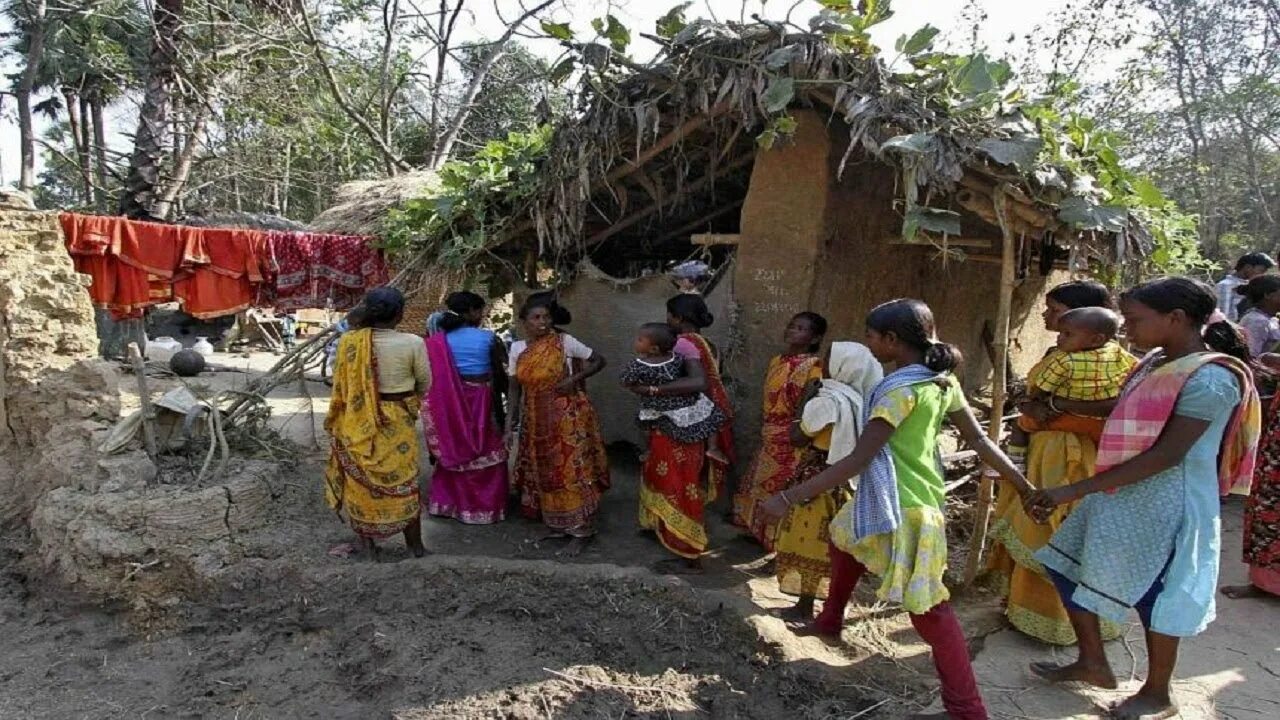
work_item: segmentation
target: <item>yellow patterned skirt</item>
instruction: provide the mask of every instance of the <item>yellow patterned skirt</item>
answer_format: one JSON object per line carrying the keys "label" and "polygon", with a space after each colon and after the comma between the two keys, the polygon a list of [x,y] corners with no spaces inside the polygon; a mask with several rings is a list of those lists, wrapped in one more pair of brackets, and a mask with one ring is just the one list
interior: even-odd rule
{"label": "yellow patterned skirt", "polygon": [[[823,494],[802,505],[793,506],[778,525],[774,541],[776,552],[776,574],[781,592],[795,596],[825,598],[830,577],[829,526],[839,511],[852,497],[848,489],[842,487]],[[806,454],[796,475],[790,486],[798,485],[825,469],[825,451],[810,449]]]}
{"label": "yellow patterned skirt", "polygon": [[[1015,490],[1002,482],[999,492],[991,535],[994,542],[988,562],[988,571],[1007,600],[1006,615],[1012,625],[1022,633],[1048,644],[1073,645],[1076,637],[1057,591],[1039,562],[1034,559],[1033,554],[1045,545],[1070,512],[1073,506],[1060,506],[1045,524],[1040,524],[1028,517]],[[1041,489],[1050,489],[1078,482],[1093,475],[1096,450],[1092,440],[1077,434],[1055,431],[1032,433],[1028,456],[1028,477]],[[1122,629],[1118,624],[1102,619],[1102,635],[1105,641],[1118,637]]]}
{"label": "yellow patterned skirt", "polygon": [[944,515],[939,509],[930,507],[905,508],[902,512],[902,522],[895,531],[853,540],[853,503],[846,503],[830,525],[832,543],[855,558],[881,580],[875,595],[881,600],[898,604],[910,613],[922,614],[950,598],[943,580],[947,564],[947,546]]}
{"label": "yellow patterned skirt", "polygon": [[418,410],[418,398],[377,402],[381,420],[372,436],[357,439],[361,433],[342,433],[343,420],[336,417],[326,475],[326,503],[345,518],[355,532],[363,537],[382,539],[398,534],[419,518],[421,510],[418,482],[419,462],[419,442],[415,427]]}

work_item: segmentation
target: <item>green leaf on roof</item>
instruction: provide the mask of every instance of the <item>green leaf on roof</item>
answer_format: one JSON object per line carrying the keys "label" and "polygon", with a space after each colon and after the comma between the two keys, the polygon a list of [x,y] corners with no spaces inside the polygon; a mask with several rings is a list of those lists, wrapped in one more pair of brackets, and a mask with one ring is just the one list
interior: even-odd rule
{"label": "green leaf on roof", "polygon": [[1097,230],[1109,232],[1118,232],[1124,230],[1128,222],[1129,216],[1128,207],[1113,205],[1100,205],[1086,197],[1068,197],[1061,202],[1058,214],[1059,220],[1083,230]]}
{"label": "green leaf on roof", "polygon": [[791,63],[795,56],[796,50],[795,46],[788,45],[773,51],[766,56],[764,61],[766,68],[773,70],[777,70]]}
{"label": "green leaf on roof", "polygon": [[1035,165],[1040,152],[1044,144],[1043,140],[1037,135],[1023,135],[1005,139],[988,138],[979,143],[979,147],[997,163],[1008,166],[1014,166],[1021,170],[1029,170]]}
{"label": "green leaf on roof", "polygon": [[599,18],[593,19],[591,24],[594,31],[604,39],[608,40],[613,50],[620,53],[624,53],[630,42],[631,36],[629,29],[610,13],[603,19]]}
{"label": "green leaf on roof", "polygon": [[952,82],[959,94],[971,97],[992,91],[997,85],[990,65],[983,54],[977,54],[970,57],[953,72]]}
{"label": "green leaf on roof", "polygon": [[1132,182],[1132,187],[1135,194],[1141,201],[1145,205],[1151,207],[1161,207],[1166,204],[1167,199],[1158,187],[1148,177],[1140,177]]}
{"label": "green leaf on roof", "polygon": [[905,214],[902,237],[909,241],[914,239],[917,232],[921,230],[929,232],[958,236],[961,232],[960,216],[957,212],[923,206],[917,206],[912,208]]}
{"label": "green leaf on roof", "polygon": [[657,35],[663,38],[672,39],[688,25],[684,13],[693,4],[691,1],[681,3],[673,7],[656,21],[655,26]]}
{"label": "green leaf on roof", "polygon": [[915,55],[931,48],[934,40],[941,31],[937,28],[927,25],[917,30],[909,37],[905,35],[901,36],[895,45],[897,51],[907,55]]}
{"label": "green leaf on roof", "polygon": [[566,41],[573,39],[573,33],[568,23],[553,23],[545,20],[541,22],[541,27],[544,33],[553,38]]}
{"label": "green leaf on roof", "polygon": [[780,112],[788,107],[794,98],[794,79],[788,76],[775,76],[762,96],[761,100],[766,111],[770,113]]}

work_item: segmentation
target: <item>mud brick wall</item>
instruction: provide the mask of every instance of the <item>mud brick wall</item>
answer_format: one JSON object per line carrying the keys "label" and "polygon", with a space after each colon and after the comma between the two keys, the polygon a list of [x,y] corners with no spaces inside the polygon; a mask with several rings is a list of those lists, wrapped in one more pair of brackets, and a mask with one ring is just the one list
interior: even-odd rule
{"label": "mud brick wall", "polygon": [[96,360],[97,346],[94,315],[85,286],[86,278],[77,274],[65,250],[56,214],[4,208],[0,210],[0,451],[0,526],[26,516],[38,496],[59,485],[98,477],[97,456],[92,450],[94,435],[103,431],[120,413],[115,369]]}
{"label": "mud brick wall", "polygon": [[[745,392],[736,426],[740,445],[751,449],[758,445],[763,381],[770,357],[782,351],[782,334],[789,317],[802,310],[818,311],[830,321],[827,340],[862,340],[866,313],[877,304],[900,297],[922,298],[935,312],[941,338],[959,346],[967,360],[959,376],[969,392],[989,384],[992,369],[980,336],[984,322],[994,322],[999,286],[999,264],[954,261],[944,264],[933,247],[892,245],[902,222],[893,201],[901,195],[894,172],[883,164],[854,156],[839,178],[837,171],[848,144],[847,130],[815,112],[797,112],[798,129],[793,139],[757,156],[741,219],[741,238],[735,263],[734,298],[740,307],[739,328],[745,350],[732,367]],[[1038,314],[1043,311],[1043,292],[1054,283],[1068,279],[1064,272],[1046,278],[1030,277],[1015,292],[1012,322],[1014,368],[1024,373],[1054,341],[1053,336],[1044,331]]]}

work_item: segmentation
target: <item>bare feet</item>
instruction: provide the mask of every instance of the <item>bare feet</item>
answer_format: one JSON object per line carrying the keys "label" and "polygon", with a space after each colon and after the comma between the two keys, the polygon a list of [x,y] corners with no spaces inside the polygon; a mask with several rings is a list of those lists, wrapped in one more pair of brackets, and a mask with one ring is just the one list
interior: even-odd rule
{"label": "bare feet", "polygon": [[704,571],[700,559],[680,559],[673,558],[654,563],[654,570],[660,573],[682,575],[700,574]]}
{"label": "bare feet", "polygon": [[1268,593],[1251,584],[1248,585],[1228,586],[1221,588],[1221,592],[1226,596],[1232,599],[1241,599],[1261,597]]}
{"label": "bare feet", "polygon": [[557,556],[570,557],[578,557],[587,547],[591,543],[592,537],[574,537],[566,547],[561,551],[556,553]]}
{"label": "bare feet", "polygon": [[370,538],[364,537],[360,537],[359,542],[360,550],[360,554],[374,562],[382,562],[380,549],[376,543]]}
{"label": "bare feet", "polygon": [[939,712],[937,713],[920,713],[909,715],[910,720],[950,720],[951,716],[946,712]]}
{"label": "bare feet", "polygon": [[1141,689],[1138,693],[1110,708],[1109,715],[1117,720],[1164,720],[1179,716],[1179,710],[1169,697],[1153,697],[1144,695]]}
{"label": "bare feet", "polygon": [[779,617],[789,622],[802,623],[808,624],[813,618],[812,607],[805,608],[798,604],[784,609],[779,612]]}
{"label": "bare feet", "polygon": [[1109,666],[1105,665],[1096,666],[1090,665],[1083,665],[1078,661],[1067,665],[1058,665],[1040,662],[1031,664],[1030,669],[1032,673],[1050,682],[1056,683],[1067,682],[1080,682],[1106,689],[1117,689],[1117,682],[1113,673]]}
{"label": "bare feet", "polygon": [[427,551],[423,545],[419,543],[420,544],[408,546],[414,558],[423,558],[427,553]]}

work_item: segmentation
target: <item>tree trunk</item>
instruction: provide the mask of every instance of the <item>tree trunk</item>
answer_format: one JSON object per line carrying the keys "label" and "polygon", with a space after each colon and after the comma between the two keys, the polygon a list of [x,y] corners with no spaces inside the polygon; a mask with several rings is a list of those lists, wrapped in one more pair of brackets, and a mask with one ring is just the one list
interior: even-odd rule
{"label": "tree trunk", "polygon": [[92,131],[90,117],[89,103],[85,91],[77,92],[78,109],[80,124],[79,143],[84,156],[81,162],[86,179],[87,194],[85,200],[85,205],[90,207],[94,204],[96,191],[93,180]]}
{"label": "tree trunk", "polygon": [[64,87],[62,91],[66,106],[69,128],[71,133],[74,150],[83,185],[83,203],[87,206],[93,203],[93,191],[92,174],[89,151],[87,144],[87,126],[82,111],[85,106],[83,99],[74,88]]}
{"label": "tree trunk", "polygon": [[192,123],[188,131],[187,140],[173,159],[172,175],[154,205],[154,216],[161,219],[168,219],[189,178],[195,159],[204,146],[204,138],[209,114],[208,107],[201,105],[191,119]]}
{"label": "tree trunk", "polygon": [[166,141],[173,90],[177,75],[177,42],[180,31],[185,0],[156,0],[153,13],[152,41],[148,61],[148,74],[132,153],[119,206],[119,213],[127,217],[147,219],[159,217],[156,206],[160,200],[158,192],[162,170],[168,150]]}
{"label": "tree trunk", "polygon": [[107,172],[107,166],[105,134],[104,105],[100,90],[95,88],[89,92],[90,113],[92,117],[92,131],[95,160],[95,177],[96,181],[95,204],[100,213],[106,211],[108,201],[106,180]]}
{"label": "tree trunk", "polygon": [[35,184],[35,140],[31,101],[34,85],[43,60],[43,51],[46,34],[47,0],[38,0],[26,6],[30,14],[24,19],[28,24],[28,47],[24,67],[15,91],[18,108],[20,135],[20,176],[18,189],[25,192],[31,191]]}

